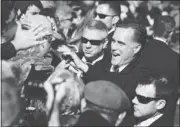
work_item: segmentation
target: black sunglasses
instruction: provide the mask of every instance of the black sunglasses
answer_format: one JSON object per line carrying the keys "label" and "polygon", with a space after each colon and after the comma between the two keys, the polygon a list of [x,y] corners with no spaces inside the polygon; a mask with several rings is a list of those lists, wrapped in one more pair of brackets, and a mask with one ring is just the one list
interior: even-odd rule
{"label": "black sunglasses", "polygon": [[155,98],[147,97],[136,94],[135,97],[137,97],[137,98],[140,103],[145,104],[149,103],[150,101],[159,100],[161,98]]}
{"label": "black sunglasses", "polygon": [[85,44],[88,42],[90,42],[91,45],[100,45],[104,40],[105,39],[101,40],[88,40],[87,38],[81,37],[81,42]]}
{"label": "black sunglasses", "polygon": [[95,12],[94,14],[95,18],[97,16],[101,19],[103,19],[109,16],[113,17],[114,16],[116,15],[110,15],[102,14]]}

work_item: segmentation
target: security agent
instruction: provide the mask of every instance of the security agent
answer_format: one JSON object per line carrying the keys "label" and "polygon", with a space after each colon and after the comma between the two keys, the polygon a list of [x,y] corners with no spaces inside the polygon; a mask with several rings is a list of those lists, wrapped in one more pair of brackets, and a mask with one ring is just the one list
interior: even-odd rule
{"label": "security agent", "polygon": [[164,110],[166,109],[168,100],[173,92],[173,88],[168,84],[168,80],[164,77],[156,76],[151,76],[153,77],[149,77],[146,79],[142,79],[144,80],[140,81],[135,91],[136,91],[136,94],[132,102],[134,106],[134,115],[137,119],[138,120],[135,126],[162,126],[164,125],[171,126],[167,119],[168,119],[164,114]]}

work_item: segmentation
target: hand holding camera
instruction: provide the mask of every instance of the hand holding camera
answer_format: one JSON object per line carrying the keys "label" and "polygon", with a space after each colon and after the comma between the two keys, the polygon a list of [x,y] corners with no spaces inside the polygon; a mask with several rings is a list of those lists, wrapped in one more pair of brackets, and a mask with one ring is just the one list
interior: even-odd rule
{"label": "hand holding camera", "polygon": [[[57,51],[62,53],[63,54],[62,56],[63,60],[67,61],[63,63],[69,64],[65,67],[69,67],[70,66],[76,69],[78,69],[84,72],[87,72],[88,68],[88,65],[85,64],[77,55],[77,54],[68,47],[64,45],[60,47],[59,47]],[[62,65],[62,63],[59,64]]]}

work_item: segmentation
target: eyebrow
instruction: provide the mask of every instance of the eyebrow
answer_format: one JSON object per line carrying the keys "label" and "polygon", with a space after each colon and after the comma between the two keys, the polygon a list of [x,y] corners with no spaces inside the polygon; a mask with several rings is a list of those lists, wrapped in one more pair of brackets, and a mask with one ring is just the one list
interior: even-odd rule
{"label": "eyebrow", "polygon": [[[120,44],[126,45],[127,44],[121,41],[117,41],[119,43]],[[114,40],[115,42],[116,40],[112,38],[112,40],[113,42]]]}

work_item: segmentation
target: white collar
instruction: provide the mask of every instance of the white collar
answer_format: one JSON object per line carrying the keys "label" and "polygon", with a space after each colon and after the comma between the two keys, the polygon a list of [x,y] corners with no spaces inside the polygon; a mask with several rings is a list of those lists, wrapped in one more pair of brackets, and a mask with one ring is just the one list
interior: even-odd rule
{"label": "white collar", "polygon": [[144,121],[143,121],[136,125],[134,125],[134,127],[138,127],[145,126],[143,127],[147,126],[146,127],[151,125],[151,124],[161,117],[162,117],[163,114],[161,113],[159,114]]}
{"label": "white collar", "polygon": [[115,27],[111,27],[113,28],[107,33],[109,34],[113,32],[114,30],[115,32]]}
{"label": "white collar", "polygon": [[[97,60],[91,61],[93,62],[89,64],[93,65],[97,62],[103,59],[104,55],[103,53],[101,56],[96,59]],[[87,63],[87,59],[83,56],[82,61],[86,63]],[[89,62],[88,61],[88,63],[89,63]]]}
{"label": "white collar", "polygon": [[[120,72],[129,64],[126,64],[122,65],[122,66],[118,68],[118,72]],[[110,72],[115,72],[114,66],[112,65],[110,69]]]}
{"label": "white collar", "polygon": [[168,45],[168,41],[167,43],[166,39],[160,37],[156,37],[155,35],[154,39],[157,40],[161,41]]}

